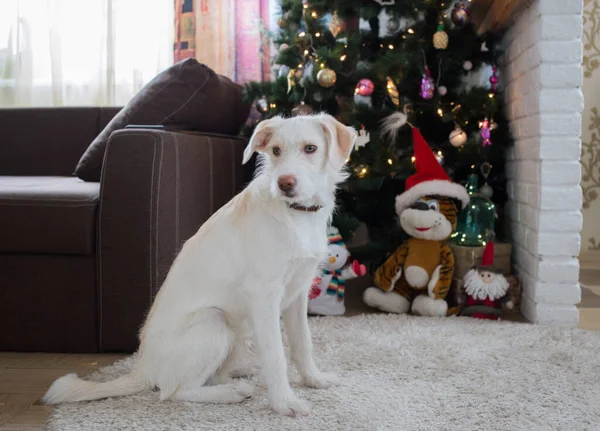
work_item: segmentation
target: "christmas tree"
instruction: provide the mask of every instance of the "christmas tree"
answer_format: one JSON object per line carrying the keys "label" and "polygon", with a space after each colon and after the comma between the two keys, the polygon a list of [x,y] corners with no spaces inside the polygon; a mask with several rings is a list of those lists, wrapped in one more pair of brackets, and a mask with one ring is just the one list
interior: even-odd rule
{"label": "christmas tree", "polygon": [[274,61],[275,80],[267,82],[253,82],[246,85],[246,94],[260,115],[248,128],[248,134],[260,119],[278,115],[291,116],[323,111],[360,131],[359,141],[347,164],[352,176],[342,186],[338,196],[338,209],[333,222],[352,245],[352,236],[360,226],[367,228],[369,241],[352,247],[353,256],[372,266],[380,264],[388,253],[396,248],[403,238],[394,209],[394,197],[404,191],[404,180],[414,172],[411,126],[419,129],[453,181],[464,182],[471,175],[491,166],[486,189],[493,197],[500,219],[496,224],[496,236],[502,237],[502,209],[506,198],[504,172],[505,150],[510,141],[496,66],[501,54],[499,34],[478,35],[470,21],[469,3],[465,1],[420,0],[281,0],[280,31],[272,36],[278,51]]}

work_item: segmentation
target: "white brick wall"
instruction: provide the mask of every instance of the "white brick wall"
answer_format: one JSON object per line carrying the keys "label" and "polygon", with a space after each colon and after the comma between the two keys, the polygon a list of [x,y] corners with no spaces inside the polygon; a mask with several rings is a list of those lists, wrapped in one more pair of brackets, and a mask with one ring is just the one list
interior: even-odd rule
{"label": "white brick wall", "polygon": [[581,207],[582,203],[580,153],[581,113],[583,109],[582,80],[582,58],[583,0],[536,0],[516,21],[505,36],[506,50],[503,67],[507,113],[516,145],[508,152],[506,169],[509,199],[507,210],[514,247],[514,265],[523,282],[523,313],[531,322],[570,327],[577,326],[578,312],[575,305],[580,301],[579,272],[578,259],[582,222]]}

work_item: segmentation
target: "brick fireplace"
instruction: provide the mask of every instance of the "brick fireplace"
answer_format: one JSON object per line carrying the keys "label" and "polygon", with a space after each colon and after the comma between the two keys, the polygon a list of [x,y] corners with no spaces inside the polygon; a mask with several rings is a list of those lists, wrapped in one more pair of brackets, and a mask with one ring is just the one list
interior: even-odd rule
{"label": "brick fireplace", "polygon": [[575,305],[580,301],[579,268],[580,233],[582,226],[582,205],[580,152],[581,113],[583,109],[582,78],[582,56],[583,0],[490,1],[473,1],[481,31],[503,25],[509,26],[505,39],[506,50],[502,65],[508,114],[515,143],[507,156],[507,169],[509,201],[507,211],[513,245],[513,266],[522,280],[523,290],[522,314],[531,322],[566,327],[577,327],[579,313]]}

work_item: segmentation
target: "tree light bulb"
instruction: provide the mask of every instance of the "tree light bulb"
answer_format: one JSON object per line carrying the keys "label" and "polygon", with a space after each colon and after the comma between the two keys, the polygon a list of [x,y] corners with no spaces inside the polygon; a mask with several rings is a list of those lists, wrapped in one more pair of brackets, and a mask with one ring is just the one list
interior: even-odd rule
{"label": "tree light bulb", "polygon": [[363,175],[367,173],[367,168],[365,167],[360,171],[362,173],[360,174],[364,174]]}
{"label": "tree light bulb", "polygon": [[325,66],[324,62],[323,64],[322,62],[320,65],[321,68],[324,68]]}
{"label": "tree light bulb", "polygon": [[340,59],[342,61],[344,61],[346,59],[347,55],[345,54],[341,56]]}
{"label": "tree light bulb", "polygon": [[390,50],[394,49],[394,47],[391,43],[388,47]]}
{"label": "tree light bulb", "polygon": [[299,64],[298,67],[300,69],[304,66],[301,64]]}
{"label": "tree light bulb", "polygon": [[411,158],[411,162],[414,163],[416,159],[413,155]]}
{"label": "tree light bulb", "polygon": [[309,50],[305,50],[304,53],[306,56],[309,52]]}
{"label": "tree light bulb", "polygon": [[410,28],[407,30],[409,34],[414,34],[414,30],[411,28]]}
{"label": "tree light bulb", "polygon": [[298,36],[301,37],[303,37],[307,34],[303,31],[301,32],[300,32]]}
{"label": "tree light bulb", "polygon": [[387,161],[389,165],[392,165],[393,162],[392,159],[388,159]]}
{"label": "tree light bulb", "polygon": [[441,108],[440,107],[437,111],[437,112],[439,116],[443,116],[443,112]]}
{"label": "tree light bulb", "polygon": [[438,151],[438,153],[437,153],[440,157],[443,156],[442,151]]}
{"label": "tree light bulb", "polygon": [[314,35],[317,37],[320,37],[321,33],[320,35],[320,32],[318,32]]}
{"label": "tree light bulb", "polygon": [[308,7],[308,4],[304,4],[303,7],[305,9],[309,8]]}
{"label": "tree light bulb", "polygon": [[313,11],[311,14],[311,15],[313,18],[317,18],[318,15],[316,11]]}

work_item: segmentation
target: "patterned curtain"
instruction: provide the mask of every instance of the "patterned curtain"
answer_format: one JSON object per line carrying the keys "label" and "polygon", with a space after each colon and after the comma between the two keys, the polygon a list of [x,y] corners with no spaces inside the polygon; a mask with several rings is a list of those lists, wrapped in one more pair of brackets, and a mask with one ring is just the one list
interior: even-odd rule
{"label": "patterned curtain", "polygon": [[237,82],[243,83],[253,80],[270,80],[270,55],[272,51],[267,33],[273,27],[278,0],[176,0],[174,60],[179,61],[186,58],[193,57],[210,67],[218,73],[227,76]]}

